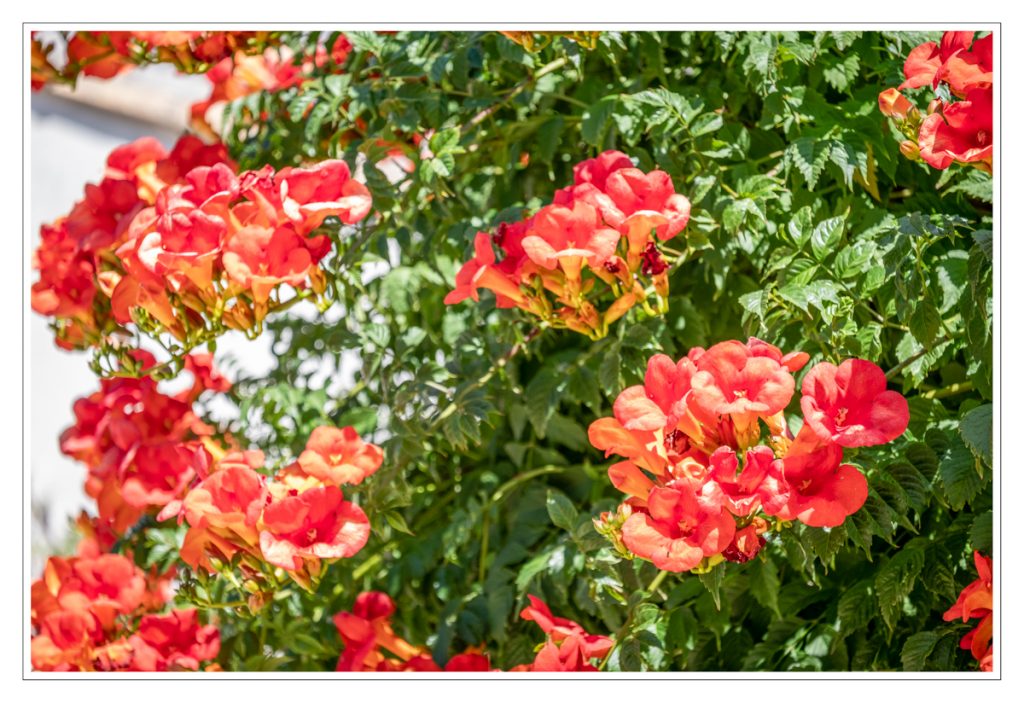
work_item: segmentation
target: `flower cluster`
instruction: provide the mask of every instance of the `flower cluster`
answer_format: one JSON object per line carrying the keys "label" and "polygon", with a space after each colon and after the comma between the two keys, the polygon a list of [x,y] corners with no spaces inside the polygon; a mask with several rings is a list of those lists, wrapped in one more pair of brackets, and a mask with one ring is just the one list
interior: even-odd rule
{"label": "flower cluster", "polygon": [[644,384],[625,389],[614,402],[614,417],[597,419],[588,430],[593,446],[625,458],[608,469],[611,482],[628,497],[616,514],[605,513],[596,526],[625,553],[648,559],[661,569],[678,572],[708,567],[725,559],[742,562],[753,558],[764,544],[770,516],[778,521],[798,520],[812,527],[836,527],[863,505],[869,492],[865,477],[856,467],[842,462],[844,447],[878,446],[902,435],[910,420],[907,402],[898,392],[886,390],[885,373],[871,362],[853,358],[837,366],[823,361],[804,375],[800,404],[804,423],[794,439],[783,415],[795,391],[794,374],[809,361],[806,353],[783,354],[778,348],[752,337],[748,342],[726,341],[705,349],[695,348],[677,362],[660,353],[649,360]]}
{"label": "flower cluster", "polygon": [[[369,519],[359,507],[345,499],[340,486],[358,484],[377,470],[384,460],[381,448],[361,440],[353,428],[319,427],[313,432],[298,460],[269,477],[262,473],[264,455],[258,451],[211,451],[204,446],[193,452],[189,466],[196,479],[180,500],[170,501],[157,518],[163,520],[174,516],[189,523],[180,554],[183,561],[193,568],[211,572],[233,562],[255,581],[259,581],[265,564],[282,569],[298,583],[309,589],[322,573],[322,561],[354,556],[365,545],[370,533]],[[258,596],[249,601],[255,611],[260,604]]]}
{"label": "flower cluster", "polygon": [[211,124],[212,110],[222,109],[226,103],[258,92],[274,92],[300,85],[308,78],[314,68],[321,68],[329,64],[338,67],[344,63],[353,47],[345,36],[341,33],[328,51],[326,46],[318,44],[312,56],[303,56],[298,62],[286,46],[270,46],[261,53],[254,54],[240,51],[217,62],[204,74],[212,85],[211,95],[205,100],[195,103],[191,106],[192,128],[212,138],[216,133]]}
{"label": "flower cluster", "polygon": [[610,637],[589,634],[576,622],[552,615],[548,606],[537,597],[529,595],[530,604],[519,614],[522,619],[535,622],[547,635],[547,640],[538,651],[534,662],[530,665],[513,670],[547,672],[598,671],[593,664],[593,660],[603,660],[610,652],[614,643]]}
{"label": "flower cluster", "polygon": [[[500,224],[493,236],[480,231],[474,239],[474,257],[463,265],[455,278],[456,288],[445,297],[445,304],[455,304],[469,298],[479,302],[479,288],[494,291],[499,308],[517,307],[556,327],[568,328],[597,340],[607,333],[608,325],[639,303],[650,313],[663,312],[667,306],[669,266],[656,245],[673,238],[685,228],[691,212],[688,198],[676,193],[669,174],[659,170],[643,173],[623,152],[607,151],[574,167],[574,184],[556,192],[553,202],[523,221]],[[601,311],[599,298],[608,291],[615,299]],[[657,299],[656,311],[649,304],[648,280]],[[503,253],[499,262],[495,254],[494,245]]]}
{"label": "flower cluster", "polygon": [[290,304],[276,291],[283,283],[295,289],[323,290],[324,276],[318,264],[332,247],[329,235],[315,233],[329,216],[351,225],[368,215],[372,199],[364,185],[352,179],[346,163],[328,159],[309,168],[262,169],[238,174],[224,158],[222,147],[205,147],[193,137],[185,137],[168,156],[153,139],[144,139],[116,150],[108,160],[108,174],[99,186],[87,186],[86,197],[67,217],[43,228],[42,241],[34,262],[42,277],[33,287],[33,309],[57,318],[58,343],[71,348],[98,344],[106,334],[132,322],[151,334],[165,330],[191,348],[215,337],[227,328],[256,332],[270,310]]}
{"label": "flower cluster", "polygon": [[[437,665],[426,648],[414,646],[396,634],[391,626],[391,618],[395,611],[394,603],[387,594],[379,592],[365,592],[357,596],[352,610],[335,614],[334,621],[344,645],[335,670],[361,672],[381,671],[452,672],[477,671],[501,671],[492,667],[489,656],[474,647],[452,657],[442,669]],[[523,619],[535,622],[547,635],[547,641],[539,647],[533,663],[512,667],[511,672],[548,672],[597,671],[592,661],[604,659],[613,648],[613,640],[608,637],[588,634],[578,623],[554,615],[543,601],[530,594],[530,603],[520,614]]]}
{"label": "flower cluster", "polygon": [[[60,444],[62,452],[88,466],[85,492],[97,502],[99,518],[105,526],[119,534],[123,533],[148,511],[159,508],[182,495],[194,475],[190,458],[205,445],[212,445],[213,428],[201,421],[192,410],[193,401],[205,390],[226,391],[231,385],[213,366],[210,354],[195,354],[186,358],[185,365],[194,375],[193,386],[173,396],[162,393],[152,376],[101,379],[100,390],[74,403],[75,424],[62,433]],[[153,366],[155,359],[149,352],[137,351],[131,357],[141,372]]]}
{"label": "flower cluster", "polygon": [[[991,173],[993,154],[993,71],[992,34],[974,41],[974,32],[945,32],[939,44],[928,42],[915,47],[908,56],[904,65],[905,80],[898,88],[891,88],[879,94],[879,107],[883,114],[892,119],[906,138],[901,145],[901,151],[910,158],[919,158],[936,169],[946,169],[955,162],[973,165]],[[938,96],[929,103],[926,116],[922,119],[920,111],[899,91],[930,86]]]}
{"label": "flower cluster", "polygon": [[104,32],[74,32],[67,39],[67,62],[58,68],[49,59],[55,45],[45,42],[34,31],[32,39],[31,79],[33,89],[37,90],[50,81],[74,83],[79,74],[104,79],[111,78],[137,65],[152,63],[170,63],[183,73],[203,72],[223,60],[239,54],[259,53],[275,41],[272,33],[247,31],[225,32],[197,31],[170,31],[156,32],[108,31]]}
{"label": "flower cluster", "polygon": [[961,620],[966,623],[970,619],[980,618],[979,623],[961,639],[960,648],[971,651],[973,656],[979,663],[980,671],[992,671],[993,661],[993,583],[992,560],[976,551],[974,555],[974,562],[979,578],[963,589],[956,602],[943,616],[946,621]]}
{"label": "flower cluster", "polygon": [[402,671],[430,672],[447,671],[492,671],[488,656],[477,651],[468,650],[451,658],[443,669],[436,664],[426,648],[412,645],[392,631],[391,618],[395,611],[394,603],[388,594],[372,591],[359,594],[350,612],[342,612],[334,615],[334,622],[344,644],[344,648],[337,663],[336,670],[345,672]]}
{"label": "flower cluster", "polygon": [[124,272],[104,271],[115,319],[123,324],[133,321],[139,309],[179,339],[195,343],[203,333],[217,333],[220,325],[239,330],[257,330],[270,309],[285,303],[279,293],[274,301],[271,296],[282,283],[299,290],[308,286],[321,293],[325,282],[319,263],[332,248],[327,234],[314,234],[328,216],[347,224],[353,224],[368,215],[372,198],[364,185],[352,179],[347,165],[341,160],[327,160],[306,168],[285,168],[275,173],[271,167],[236,174],[224,164],[192,169],[183,184],[168,186],[158,193],[154,206],[137,213],[128,228],[127,237],[115,253]]}
{"label": "flower cluster", "polygon": [[195,609],[173,610],[165,614],[159,613],[170,598],[169,578],[143,572],[127,556],[102,552],[95,539],[87,538],[80,544],[78,554],[71,557],[51,557],[46,564],[42,578],[33,583],[31,589],[31,660],[33,668],[40,671],[165,671],[198,670],[202,663],[215,659],[220,649],[220,631],[213,625],[201,625]]}
{"label": "flower cluster", "polygon": [[41,228],[41,242],[33,257],[33,266],[41,275],[31,288],[31,306],[37,313],[54,318],[57,344],[65,348],[81,348],[93,345],[116,328],[111,312],[109,296],[112,290],[104,272],[118,265],[116,251],[127,237],[129,224],[140,211],[156,202],[157,194],[170,184],[183,183],[185,174],[196,168],[230,163],[223,145],[206,145],[194,136],[183,136],[169,152],[153,138],[143,138],[114,150],[108,157],[103,178],[99,183],[86,185],[84,196],[67,215]]}

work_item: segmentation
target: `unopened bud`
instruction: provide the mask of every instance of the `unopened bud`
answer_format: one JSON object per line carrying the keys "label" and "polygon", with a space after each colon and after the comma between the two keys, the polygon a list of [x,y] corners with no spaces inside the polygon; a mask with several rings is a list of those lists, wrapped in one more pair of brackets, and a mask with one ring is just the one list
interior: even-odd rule
{"label": "unopened bud", "polygon": [[266,605],[268,600],[265,593],[259,592],[249,596],[247,600],[248,607],[251,613],[257,613]]}
{"label": "unopened bud", "polygon": [[919,159],[920,155],[920,150],[918,146],[914,141],[908,140],[904,140],[899,147],[902,154],[907,158],[915,161]]}
{"label": "unopened bud", "polygon": [[310,268],[309,275],[312,290],[318,295],[322,295],[325,291],[327,287],[327,283],[325,275],[322,269],[318,266],[315,265]]}
{"label": "unopened bud", "polygon": [[878,100],[879,108],[883,115],[901,120],[905,120],[911,112],[915,109],[911,103],[895,88],[890,88],[879,94]]}

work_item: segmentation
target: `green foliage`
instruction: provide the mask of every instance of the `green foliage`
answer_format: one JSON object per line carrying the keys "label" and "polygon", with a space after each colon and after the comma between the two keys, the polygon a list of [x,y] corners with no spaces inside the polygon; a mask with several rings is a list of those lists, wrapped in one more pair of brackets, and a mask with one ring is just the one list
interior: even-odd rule
{"label": "green foliage", "polygon": [[[898,82],[904,55],[922,36],[888,32],[740,33],[604,32],[592,52],[561,39],[532,54],[493,32],[351,33],[354,50],[340,75],[319,74],[300,88],[252,95],[229,104],[225,142],[244,168],[337,156],[361,165],[377,213],[362,227],[331,231],[336,251],[326,263],[334,311],[269,321],[277,364],[267,375],[243,379],[232,393],[241,415],[231,429],[272,454],[293,458],[319,423],[351,424],[386,448],[385,466],[354,495],[373,522],[373,535],[362,553],[333,567],[315,597],[295,589],[277,594],[257,619],[227,618],[222,663],[247,670],[331,667],[340,646],[329,619],[364,589],[386,590],[395,598],[398,634],[429,645],[439,663],[469,646],[485,644],[494,661],[507,668],[531,660],[540,631],[517,618],[528,592],[542,596],[556,613],[618,639],[609,670],[924,670],[968,668],[969,656],[955,646],[963,628],[940,617],[973,576],[970,549],[991,550],[992,405],[991,186],[977,171],[955,167],[943,174],[904,159],[877,108],[877,93]],[[911,403],[911,429],[891,445],[851,453],[870,481],[865,507],[833,531],[797,526],[782,531],[749,564],[723,564],[703,575],[660,575],[649,562],[623,560],[593,528],[592,519],[621,500],[585,431],[624,387],[639,382],[652,352],[681,357],[690,348],[749,335],[835,363],[854,355],[875,361]],[[669,247],[672,258],[670,312],[656,319],[632,311],[597,343],[571,332],[541,329],[517,310],[498,310],[486,292],[478,304],[442,304],[474,235],[550,201],[554,190],[571,182],[573,164],[611,147],[628,152],[644,169],[663,168],[694,205],[689,226]],[[377,164],[389,148],[399,148],[417,167],[391,183]],[[146,552],[147,564],[162,559],[161,537]],[[270,656],[261,645],[268,637],[282,645]]]}

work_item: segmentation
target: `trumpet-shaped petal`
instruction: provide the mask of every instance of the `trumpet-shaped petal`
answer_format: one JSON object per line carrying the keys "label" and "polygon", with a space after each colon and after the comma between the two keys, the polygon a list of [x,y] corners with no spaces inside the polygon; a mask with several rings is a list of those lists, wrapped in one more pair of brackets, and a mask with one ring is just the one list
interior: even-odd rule
{"label": "trumpet-shaped petal", "polygon": [[801,405],[807,425],[822,439],[847,447],[871,446],[886,443],[901,435],[906,429],[909,422],[909,409],[906,399],[898,392],[886,390],[886,375],[876,364],[860,359],[850,359],[837,366],[827,362],[816,365],[803,379]]}

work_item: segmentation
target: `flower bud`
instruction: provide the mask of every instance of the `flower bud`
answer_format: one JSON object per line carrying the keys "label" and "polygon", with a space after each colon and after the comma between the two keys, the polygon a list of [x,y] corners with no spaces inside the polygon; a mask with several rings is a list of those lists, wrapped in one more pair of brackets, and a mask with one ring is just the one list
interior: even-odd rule
{"label": "flower bud", "polygon": [[635,305],[637,298],[633,292],[628,292],[617,299],[608,309],[604,314],[603,321],[604,325],[609,325],[621,317],[631,308]]}
{"label": "flower bud", "polygon": [[899,147],[902,154],[907,158],[915,161],[919,159],[920,154],[920,150],[918,146],[914,141],[908,140],[904,140]]}
{"label": "flower bud", "polygon": [[309,276],[312,290],[318,295],[322,295],[326,291],[327,283],[325,275],[322,269],[317,265],[313,265],[309,271]]}
{"label": "flower bud", "polygon": [[254,614],[260,611],[267,604],[268,600],[267,595],[263,591],[249,596],[247,600],[247,604],[250,612]]}
{"label": "flower bud", "polygon": [[878,99],[879,108],[884,116],[904,121],[915,108],[896,88],[890,88],[879,94]]}

